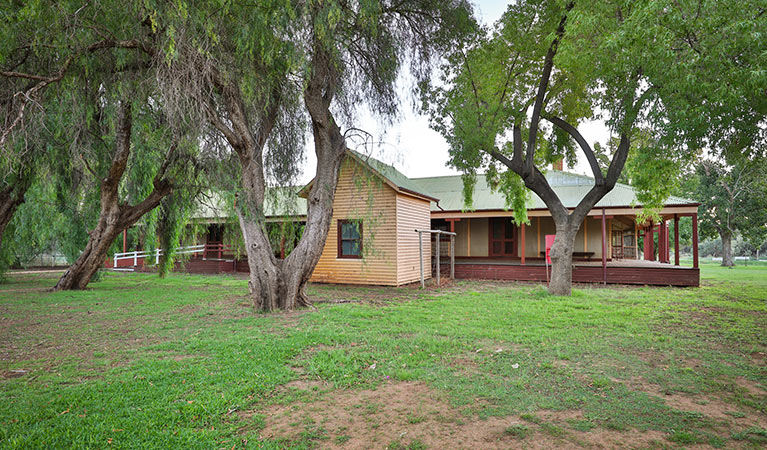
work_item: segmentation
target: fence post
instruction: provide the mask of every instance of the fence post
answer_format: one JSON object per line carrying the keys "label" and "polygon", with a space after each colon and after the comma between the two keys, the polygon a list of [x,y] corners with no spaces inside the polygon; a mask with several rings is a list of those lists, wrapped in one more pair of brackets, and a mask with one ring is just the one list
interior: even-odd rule
{"label": "fence post", "polygon": [[454,268],[455,264],[455,234],[454,234],[450,236],[450,274],[451,280],[455,280],[455,272]]}
{"label": "fence post", "polygon": [[117,253],[115,253],[114,256],[113,268],[117,268],[117,261],[118,261],[117,257]]}
{"label": "fence post", "polygon": [[420,274],[421,286],[423,290],[425,287],[424,275],[423,262],[423,253],[422,236],[422,232],[418,230],[419,244],[419,252],[420,270]]}
{"label": "fence post", "polygon": [[137,266],[138,255],[138,251],[134,251],[133,253],[134,259],[133,265],[134,267]]}
{"label": "fence post", "polygon": [[155,265],[159,265],[160,250],[158,247],[156,250],[156,258]]}
{"label": "fence post", "polygon": [[436,281],[438,287],[440,284],[440,270],[441,272],[440,263],[440,233],[436,233],[435,235],[436,247]]}

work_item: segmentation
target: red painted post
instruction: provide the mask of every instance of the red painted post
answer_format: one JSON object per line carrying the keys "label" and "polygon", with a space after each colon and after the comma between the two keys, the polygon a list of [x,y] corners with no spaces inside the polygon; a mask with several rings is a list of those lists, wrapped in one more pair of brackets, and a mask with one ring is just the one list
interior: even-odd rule
{"label": "red painted post", "polygon": [[127,227],[123,232],[123,253],[126,253],[127,251]]}
{"label": "red painted post", "polygon": [[665,261],[666,263],[670,263],[670,225],[667,221],[665,224],[665,241],[664,239],[665,245]]}
{"label": "red painted post", "polygon": [[603,207],[602,212],[602,230],[601,228],[602,236],[602,255],[603,277],[603,282],[605,285],[607,281],[606,258],[606,249],[607,245],[606,240],[606,223],[605,210]]}
{"label": "red painted post", "polygon": [[521,265],[525,265],[525,234],[526,226],[523,222],[521,225],[520,232],[521,230],[520,237],[520,246]]}
{"label": "red painted post", "polygon": [[645,227],[644,240],[644,259],[647,261],[655,261],[654,252],[654,225],[651,223],[649,226]]}
{"label": "red painted post", "polygon": [[693,234],[692,238],[693,240],[692,244],[693,248],[693,267],[697,269],[699,265],[698,254],[698,228],[697,213],[692,213],[692,230]]}
{"label": "red painted post", "polygon": [[678,266],[680,265],[680,260],[679,229],[679,219],[678,214],[674,214],[674,224],[675,232],[674,236],[675,244],[675,265]]}
{"label": "red painted post", "polygon": [[666,258],[666,235],[667,237],[666,228],[666,223],[665,219],[661,219],[661,222],[659,223],[658,240],[658,258],[659,262],[664,263],[668,262]]}

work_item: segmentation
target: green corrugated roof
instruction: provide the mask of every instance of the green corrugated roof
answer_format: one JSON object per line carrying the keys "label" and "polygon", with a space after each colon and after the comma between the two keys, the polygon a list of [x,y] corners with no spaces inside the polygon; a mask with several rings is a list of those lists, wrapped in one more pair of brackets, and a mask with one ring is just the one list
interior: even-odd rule
{"label": "green corrugated roof", "polygon": [[[267,188],[265,196],[264,208],[266,217],[306,216],[307,212],[306,199],[299,197],[297,193],[300,187],[292,186],[286,187],[275,187]],[[216,193],[210,193],[203,198],[198,204],[196,211],[192,215],[193,219],[198,219],[219,220],[234,216],[233,205],[224,201],[220,194]]]}
{"label": "green corrugated roof", "polygon": [[306,199],[298,196],[300,188],[296,186],[290,186],[286,187],[274,187],[268,188],[266,192],[264,206],[266,217],[277,216],[283,217],[290,216],[306,216],[307,212],[307,206]]}
{"label": "green corrugated roof", "polygon": [[[408,178],[392,166],[371,157],[349,150],[352,156],[399,188],[428,198],[439,199],[431,204],[431,211],[460,211],[465,210],[462,179],[460,175],[450,176],[415,178]],[[548,170],[545,175],[550,185],[558,195],[565,207],[574,208],[593,186],[594,180],[588,176],[553,170]],[[267,217],[306,216],[307,212],[306,200],[297,194],[308,185],[301,189],[297,187],[275,187],[267,189],[267,201],[265,201],[265,212]],[[473,210],[506,210],[505,198],[499,191],[492,192],[483,174],[478,174],[475,188]],[[637,201],[635,190],[630,186],[618,182],[613,190],[597,203],[596,207],[628,207]],[[218,195],[212,194],[208,201],[201,204],[194,216],[198,219],[224,218],[233,213],[230,208],[226,208]],[[666,201],[666,205],[683,205],[698,204],[692,200],[672,196]],[[546,209],[546,205],[536,194],[532,193],[528,209]]]}
{"label": "green corrugated roof", "polygon": [[[438,204],[432,204],[432,211],[459,211],[465,209],[463,195],[463,184],[461,176],[444,176],[440,177],[415,178],[411,180],[420,185],[422,189],[439,199]],[[565,207],[574,208],[588,192],[594,184],[593,178],[586,176],[561,171],[549,170],[546,174],[547,180],[559,197]],[[473,210],[502,210],[507,208],[503,194],[497,191],[492,193],[483,174],[478,174],[473,199]],[[636,201],[636,194],[633,188],[627,185],[618,183],[613,190],[597,203],[596,207],[606,207],[629,206]],[[546,209],[546,205],[536,194],[532,193],[528,209]],[[666,201],[667,205],[695,204],[695,201],[673,196]]]}

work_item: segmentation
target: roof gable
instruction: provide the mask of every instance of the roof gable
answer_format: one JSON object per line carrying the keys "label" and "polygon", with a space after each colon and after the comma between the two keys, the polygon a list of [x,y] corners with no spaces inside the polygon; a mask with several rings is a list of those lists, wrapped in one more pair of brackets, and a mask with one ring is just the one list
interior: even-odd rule
{"label": "roof gable", "polygon": [[[349,149],[346,152],[347,157],[353,160],[365,168],[369,170],[397,192],[406,194],[421,198],[428,201],[437,202],[438,198],[435,197],[420,185],[400,172],[392,166],[384,163],[374,158]],[[298,196],[306,197],[314,181],[314,179],[298,192]]]}

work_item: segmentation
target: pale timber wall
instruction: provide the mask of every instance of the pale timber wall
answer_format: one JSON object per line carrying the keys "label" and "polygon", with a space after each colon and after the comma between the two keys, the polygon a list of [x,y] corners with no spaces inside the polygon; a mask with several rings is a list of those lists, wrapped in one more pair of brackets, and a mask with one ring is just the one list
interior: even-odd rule
{"label": "pale timber wall", "polygon": [[[322,254],[310,280],[316,282],[354,284],[397,285],[397,255],[396,192],[382,181],[348,157],[342,165],[334,200],[332,222]],[[363,228],[363,259],[338,258],[338,220],[362,220]]]}
{"label": "pale timber wall", "polygon": [[[430,202],[426,200],[415,198],[407,195],[397,194],[396,201],[397,243],[396,247],[397,261],[397,283],[401,285],[414,282],[420,280],[420,264],[418,234],[413,230],[417,229],[426,230],[430,229]],[[431,236],[425,232],[422,239],[423,243],[424,267],[424,278],[431,278]]]}

